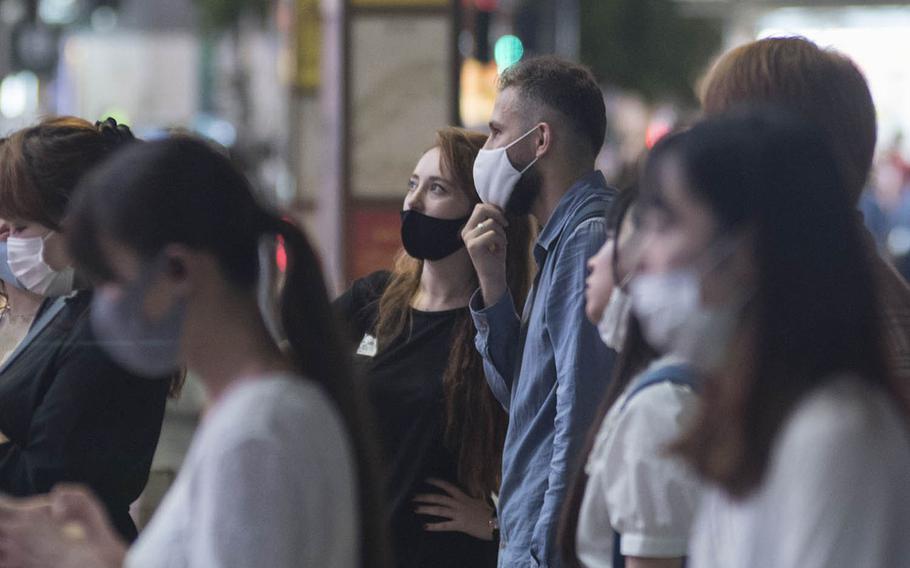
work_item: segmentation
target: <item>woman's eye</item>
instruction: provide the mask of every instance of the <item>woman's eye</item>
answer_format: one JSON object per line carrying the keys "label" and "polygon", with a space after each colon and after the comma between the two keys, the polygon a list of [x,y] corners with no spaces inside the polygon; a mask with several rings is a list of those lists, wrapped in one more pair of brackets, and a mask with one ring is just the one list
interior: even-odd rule
{"label": "woman's eye", "polygon": [[407,187],[409,192],[413,191],[417,188],[417,184],[416,180],[410,179],[407,185]]}
{"label": "woman's eye", "polygon": [[435,193],[444,193],[447,191],[445,187],[440,184],[436,183],[435,183],[431,186],[431,190]]}

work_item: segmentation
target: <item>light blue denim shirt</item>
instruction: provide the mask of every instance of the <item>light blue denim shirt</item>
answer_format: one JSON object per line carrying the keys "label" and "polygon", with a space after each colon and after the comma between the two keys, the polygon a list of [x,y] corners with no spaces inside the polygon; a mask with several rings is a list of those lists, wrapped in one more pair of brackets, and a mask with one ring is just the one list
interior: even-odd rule
{"label": "light blue denim shirt", "polygon": [[[606,239],[605,213],[614,195],[599,172],[593,172],[575,183],[560,201],[540,235],[533,253],[540,273],[521,320],[508,293],[493,306],[485,307],[479,291],[471,298],[471,310],[477,332],[475,343],[483,358],[486,377],[491,390],[510,416],[503,457],[503,476],[499,502],[499,518],[501,534],[499,567],[561,567],[554,539],[562,503],[584,441],[610,377],[615,354],[601,342],[597,329],[586,319],[584,293],[588,259],[598,251]],[[599,203],[601,214],[590,218],[591,202]]]}

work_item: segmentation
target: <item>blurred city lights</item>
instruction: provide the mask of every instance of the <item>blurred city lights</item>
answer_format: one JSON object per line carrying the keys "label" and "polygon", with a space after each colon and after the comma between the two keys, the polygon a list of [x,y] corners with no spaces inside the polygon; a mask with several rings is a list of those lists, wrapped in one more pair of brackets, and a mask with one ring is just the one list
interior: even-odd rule
{"label": "blurred city lights", "polygon": [[94,31],[99,32],[108,32],[112,31],[117,27],[118,19],[117,12],[111,6],[100,6],[93,11],[91,15],[91,24]]}
{"label": "blurred city lights", "polygon": [[230,148],[236,143],[237,137],[237,132],[235,127],[229,121],[207,114],[201,114],[197,119],[194,128],[200,134],[211,139],[225,147]]}
{"label": "blurred city lights", "polygon": [[899,226],[891,230],[887,237],[887,247],[890,253],[895,257],[900,257],[910,253],[910,228],[901,226]]}
{"label": "blurred city lights", "polygon": [[524,54],[524,47],[522,41],[517,37],[513,35],[504,35],[497,40],[494,47],[494,57],[500,74],[506,69],[521,60]]}
{"label": "blurred city lights", "polygon": [[38,102],[39,80],[35,74],[29,71],[23,71],[4,78],[0,85],[0,114],[9,119],[18,118],[28,112],[37,110]]}
{"label": "blurred city lights", "polygon": [[492,62],[485,64],[473,58],[467,58],[462,65],[460,82],[461,90],[459,99],[460,107],[459,111],[463,124],[469,127],[482,127],[486,125],[492,113],[496,97],[497,71],[496,65]]}
{"label": "blurred city lights", "polygon": [[0,0],[0,19],[7,25],[14,25],[22,21],[27,16],[26,4],[21,0]]}
{"label": "blurred city lights", "polygon": [[79,8],[79,4],[78,0],[41,0],[38,5],[38,15],[45,23],[53,25],[64,25],[74,22],[78,16]]}

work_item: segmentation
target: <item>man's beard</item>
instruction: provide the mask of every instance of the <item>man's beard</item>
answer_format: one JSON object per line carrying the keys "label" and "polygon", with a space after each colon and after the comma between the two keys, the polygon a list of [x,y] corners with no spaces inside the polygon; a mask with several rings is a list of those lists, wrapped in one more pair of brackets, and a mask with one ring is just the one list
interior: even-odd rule
{"label": "man's beard", "polygon": [[542,182],[541,177],[536,167],[532,166],[519,178],[507,203],[505,208],[506,214],[517,216],[522,216],[530,214],[535,201],[540,194]]}

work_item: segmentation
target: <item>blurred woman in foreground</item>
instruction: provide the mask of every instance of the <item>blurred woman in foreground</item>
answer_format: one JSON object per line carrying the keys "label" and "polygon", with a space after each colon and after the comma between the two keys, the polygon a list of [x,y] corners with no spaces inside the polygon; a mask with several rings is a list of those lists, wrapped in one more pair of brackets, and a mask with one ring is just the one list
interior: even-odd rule
{"label": "blurred woman in foreground", "polygon": [[678,451],[711,486],[696,520],[691,549],[692,567],[774,567],[783,568],[894,567],[910,565],[910,445],[907,395],[888,367],[872,265],[836,163],[820,132],[793,116],[765,109],[718,116],[664,141],[649,165],[654,181],[643,188],[643,238],[648,241],[639,265],[643,274],[673,274],[677,285],[696,297],[688,331],[691,359],[706,375],[702,405],[689,432],[678,442]]}
{"label": "blurred woman in foreground", "polygon": [[[387,558],[378,513],[375,479],[358,397],[334,322],[317,258],[301,231],[257,203],[247,180],[220,154],[202,142],[187,138],[147,143],[117,156],[84,182],[66,228],[76,264],[100,282],[91,321],[112,357],[137,372],[151,374],[161,367],[184,364],[199,377],[212,403],[176,481],[136,544],[130,549],[111,530],[101,509],[88,492],[70,487],[53,491],[48,506],[26,502],[0,508],[0,549],[7,566],[232,567],[385,567]],[[289,346],[284,352],[268,330],[256,299],[259,241],[281,235],[288,250],[289,265],[280,301],[281,327]]]}

